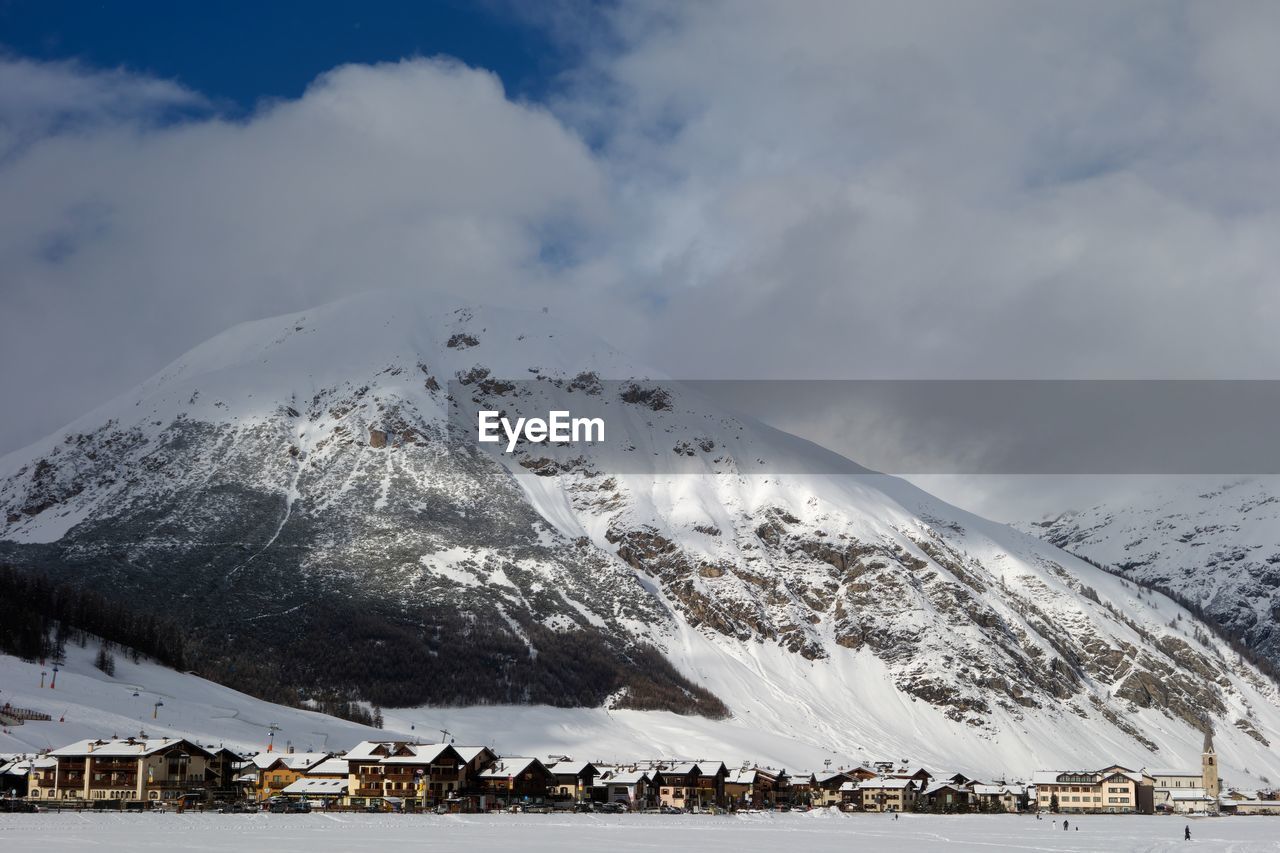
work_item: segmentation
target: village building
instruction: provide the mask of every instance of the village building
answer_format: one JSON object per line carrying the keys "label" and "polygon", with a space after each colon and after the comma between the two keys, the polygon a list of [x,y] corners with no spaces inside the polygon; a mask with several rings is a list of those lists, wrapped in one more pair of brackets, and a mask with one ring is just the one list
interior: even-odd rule
{"label": "village building", "polygon": [[867,780],[860,783],[858,787],[862,810],[874,812],[900,812],[912,809],[919,789],[919,783],[914,778],[902,778],[888,777]]}
{"label": "village building", "polygon": [[424,808],[456,801],[468,782],[466,761],[451,744],[424,744],[399,741],[363,741],[340,757],[348,769],[348,803],[355,806],[375,805],[381,803],[395,804],[413,808]]}
{"label": "village building", "polygon": [[1201,765],[1198,771],[1175,768],[1156,768],[1145,771],[1153,780],[1154,805],[1157,811],[1174,813],[1213,812],[1218,810],[1221,781],[1211,734],[1206,733],[1201,758]]}
{"label": "village building", "polygon": [[503,756],[479,773],[477,777],[481,794],[484,798],[481,803],[481,809],[487,809],[491,804],[510,805],[518,803],[537,803],[545,801],[556,781],[555,776],[538,758],[517,756]]}
{"label": "village building", "polygon": [[1148,775],[1114,765],[1097,771],[1039,771],[1032,777],[1036,787],[1039,810],[1068,813],[1131,813],[1154,814],[1153,779]]}
{"label": "village building", "polygon": [[467,780],[474,780],[482,770],[498,760],[498,755],[491,748],[484,746],[459,746],[455,744],[451,744],[464,763],[463,767]]}
{"label": "village building", "polygon": [[928,787],[933,780],[933,776],[929,771],[922,767],[913,767],[903,766],[897,770],[886,775],[890,778],[909,779],[915,782],[917,791],[921,791]]}
{"label": "village building", "polygon": [[209,788],[208,767],[212,754],[202,747],[184,739],[133,737],[125,739],[86,739],[52,751],[47,756],[54,764],[41,761],[33,769],[29,783],[29,796],[34,799],[59,800],[79,800],[164,801],[190,794],[205,795]]}
{"label": "village building", "polygon": [[305,800],[314,805],[318,803],[323,808],[341,805],[347,801],[349,787],[347,777],[333,777],[307,778],[303,777],[283,788],[282,795],[288,798]]}
{"label": "village building", "polygon": [[778,804],[785,781],[785,776],[782,771],[753,767],[737,769],[727,774],[725,785],[725,797],[734,807],[742,809],[772,809]]}
{"label": "village building", "polygon": [[639,811],[649,808],[658,802],[657,791],[649,771],[632,766],[628,767],[603,767],[593,786],[593,798],[605,802],[625,804],[631,811]]}
{"label": "village building", "polygon": [[251,787],[241,783],[239,779],[246,764],[246,760],[241,754],[227,748],[207,745],[206,749],[211,753],[207,765],[208,795],[213,800],[233,801],[243,798]]}
{"label": "village building", "polygon": [[27,754],[2,754],[0,758],[0,797],[18,798],[28,796],[30,774],[35,757]]}
{"label": "village building", "polygon": [[254,787],[256,799],[261,802],[280,795],[286,787],[304,776],[309,769],[331,758],[330,754],[322,752],[263,752],[251,757],[252,772],[257,776]]}
{"label": "village building", "polygon": [[565,759],[547,765],[555,780],[551,792],[553,796],[572,799],[577,802],[590,801],[594,782],[600,771],[594,764],[584,761],[574,761]]}
{"label": "village building", "polygon": [[831,806],[838,806],[843,802],[842,789],[845,784],[861,781],[853,771],[835,770],[826,770],[813,773],[814,785],[811,797],[811,805],[816,807]]}
{"label": "village building", "polygon": [[923,806],[931,811],[944,812],[968,811],[974,803],[972,791],[967,784],[948,781],[941,781],[932,784],[922,790],[916,803],[917,807]]}
{"label": "village building", "polygon": [[1270,799],[1252,798],[1254,799],[1232,800],[1224,802],[1222,810],[1223,813],[1239,815],[1280,815],[1280,800]]}
{"label": "village building", "polygon": [[729,773],[723,762],[698,762],[675,762],[668,765],[664,763],[654,772],[654,782],[658,787],[660,804],[681,809],[703,808],[726,804],[726,783]]}
{"label": "village building", "polygon": [[994,810],[998,809],[1005,812],[1014,813],[1020,812],[1026,809],[1028,800],[1027,786],[1006,783],[986,784],[974,782],[971,786],[976,804],[983,810]]}
{"label": "village building", "polygon": [[813,806],[821,799],[819,792],[815,773],[811,771],[797,771],[793,773],[785,773],[786,785],[784,789],[785,801],[794,805]]}

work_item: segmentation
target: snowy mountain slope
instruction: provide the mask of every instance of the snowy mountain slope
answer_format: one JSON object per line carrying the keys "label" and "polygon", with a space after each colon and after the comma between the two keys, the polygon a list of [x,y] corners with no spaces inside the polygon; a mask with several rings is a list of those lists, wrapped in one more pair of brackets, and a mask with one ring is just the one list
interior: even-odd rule
{"label": "snowy mountain slope", "polygon": [[1280,492],[1276,478],[1250,478],[1208,482],[1201,478],[1191,481],[1162,482],[1119,504],[1106,504],[1020,525],[1026,530],[1064,548],[1115,569],[1142,583],[1169,590],[1192,603],[1231,635],[1237,636],[1248,646],[1280,667],[1280,627],[1276,626],[1280,608]]}
{"label": "snowy mountain slope", "polygon": [[[279,749],[291,744],[298,749],[341,749],[362,739],[381,736],[380,730],[319,713],[265,702],[195,676],[178,672],[142,658],[136,664],[123,654],[115,654],[115,676],[107,676],[93,666],[98,644],[90,642],[85,648],[68,643],[65,663],[57,674],[56,688],[40,687],[42,670],[48,672],[50,667],[0,654],[0,699],[15,706],[50,714],[52,721],[27,721],[0,734],[0,752],[33,752],[62,746],[80,739],[116,734],[126,738],[144,730],[150,735],[188,737],[204,745],[220,744],[250,753],[267,749],[272,724],[279,726],[275,743]],[[158,710],[153,707],[158,700],[164,703]]]}
{"label": "snowy mountain slope", "polygon": [[[1277,689],[1217,641],[1196,638],[1195,619],[1167,600],[1150,599],[1047,543],[965,513],[893,478],[876,475],[807,442],[721,411],[677,385],[634,395],[606,382],[650,375],[601,342],[564,329],[547,316],[439,305],[412,293],[381,293],[238,327],[190,352],[157,376],[43,442],[0,460],[1,558],[109,588],[188,621],[200,639],[264,659],[276,677],[301,685],[339,685],[391,707],[525,703],[732,712],[735,722],[794,739],[826,754],[885,753],[983,773],[1123,761],[1134,764],[1195,762],[1203,727],[1213,726],[1225,765],[1280,777],[1269,743],[1280,730]],[[458,406],[544,408],[570,394],[579,408],[608,408],[610,424],[627,426],[624,446],[596,459],[579,447],[527,446],[511,456],[478,451],[458,436]]]}
{"label": "snowy mountain slope", "polygon": [[[0,654],[0,701],[52,715],[53,721],[29,721],[0,733],[0,753],[32,753],[78,740],[117,733],[183,736],[205,745],[220,744],[248,753],[267,749],[272,724],[278,727],[274,740],[277,749],[342,751],[365,739],[391,738],[433,740],[446,728],[458,743],[490,745],[506,753],[591,755],[593,759],[633,759],[666,756],[727,756],[780,766],[802,764],[818,766],[826,753],[784,735],[764,733],[739,721],[721,721],[666,712],[613,711],[532,706],[407,711],[389,714],[380,730],[319,713],[265,702],[195,676],[171,670],[143,658],[135,664],[124,654],[115,654],[116,674],[108,677],[92,665],[98,647],[93,640],[84,648],[69,643],[66,662],[57,675],[56,689],[40,688],[41,665]],[[164,703],[153,720],[153,705],[158,699]]]}

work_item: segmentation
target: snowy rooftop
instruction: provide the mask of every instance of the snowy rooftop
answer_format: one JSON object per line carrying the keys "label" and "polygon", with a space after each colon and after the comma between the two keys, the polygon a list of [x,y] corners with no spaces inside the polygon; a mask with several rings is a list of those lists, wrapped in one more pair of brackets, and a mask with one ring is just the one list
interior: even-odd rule
{"label": "snowy rooftop", "polygon": [[348,778],[303,778],[295,781],[284,788],[282,792],[287,795],[293,794],[300,795],[327,795],[342,796],[347,793],[348,785]]}
{"label": "snowy rooftop", "polygon": [[136,757],[148,755],[180,744],[184,744],[194,750],[207,754],[203,748],[176,738],[129,738],[108,740],[96,739],[85,739],[51,751],[51,755],[58,757],[81,757],[86,756],[103,757]]}
{"label": "snowy rooftop", "polygon": [[310,776],[339,775],[345,777],[349,774],[349,763],[340,757],[332,757],[320,762],[306,771]]}
{"label": "snowy rooftop", "polygon": [[328,753],[318,752],[264,752],[252,757],[253,764],[260,769],[265,769],[274,765],[278,762],[289,769],[302,771],[310,768],[326,760],[330,757]]}
{"label": "snowy rooftop", "polygon": [[914,780],[903,778],[889,778],[885,779],[879,779],[867,780],[857,785],[861,789],[871,790],[880,789],[892,789],[903,788],[914,784]]}
{"label": "snowy rooftop", "polygon": [[482,746],[456,746],[455,744],[454,749],[462,758],[466,762],[471,762],[482,752],[489,748]]}
{"label": "snowy rooftop", "polygon": [[482,778],[496,778],[517,775],[523,772],[533,764],[538,763],[538,758],[523,756],[503,756],[493,766],[483,771],[478,775]]}

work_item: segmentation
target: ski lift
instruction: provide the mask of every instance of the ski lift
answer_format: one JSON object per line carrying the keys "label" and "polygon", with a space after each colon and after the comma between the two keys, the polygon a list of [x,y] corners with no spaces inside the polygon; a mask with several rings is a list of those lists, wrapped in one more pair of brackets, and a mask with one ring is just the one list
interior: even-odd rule
{"label": "ski lift", "polygon": [[134,688],[133,693],[132,692],[133,697],[138,697],[140,694],[138,690]]}

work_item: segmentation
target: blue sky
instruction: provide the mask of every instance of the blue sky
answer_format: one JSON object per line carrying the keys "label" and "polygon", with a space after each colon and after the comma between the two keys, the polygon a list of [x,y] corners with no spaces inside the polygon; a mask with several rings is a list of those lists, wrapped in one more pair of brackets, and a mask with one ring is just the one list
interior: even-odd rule
{"label": "blue sky", "polygon": [[494,3],[470,3],[453,0],[418,2],[396,0],[367,4],[329,0],[295,0],[194,2],[143,0],[92,2],[69,0],[0,0],[0,44],[13,54],[40,60],[77,60],[91,67],[118,67],[176,81],[209,97],[221,106],[251,107],[260,97],[297,98],[316,76],[340,64],[399,60],[404,57],[446,55],[499,74],[510,95],[537,99],[562,67],[563,55],[544,29]]}

